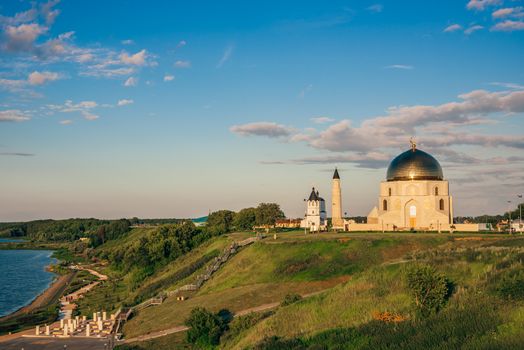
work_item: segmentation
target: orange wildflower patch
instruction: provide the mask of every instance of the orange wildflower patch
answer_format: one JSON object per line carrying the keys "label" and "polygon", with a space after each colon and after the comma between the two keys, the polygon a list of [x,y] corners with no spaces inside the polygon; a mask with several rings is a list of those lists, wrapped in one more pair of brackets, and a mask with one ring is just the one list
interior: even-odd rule
{"label": "orange wildflower patch", "polygon": [[407,318],[399,314],[392,313],[387,311],[383,312],[375,311],[372,314],[373,319],[385,322],[392,322],[397,323],[405,321]]}

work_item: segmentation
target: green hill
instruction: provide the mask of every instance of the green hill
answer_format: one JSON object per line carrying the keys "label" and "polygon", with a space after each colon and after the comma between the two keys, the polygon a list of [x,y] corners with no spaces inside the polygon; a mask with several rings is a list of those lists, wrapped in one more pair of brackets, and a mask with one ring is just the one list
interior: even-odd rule
{"label": "green hill", "polygon": [[[198,292],[185,295],[189,298],[182,302],[171,296],[163,304],[140,310],[124,327],[125,337],[130,338],[182,325],[194,307],[204,307],[215,312],[225,308],[235,313],[243,310],[282,301],[290,292],[305,295],[304,299],[286,306],[281,306],[248,322],[241,317],[230,324],[230,330],[223,335],[220,347],[242,349],[256,346],[269,349],[314,348],[315,344],[346,343],[348,348],[457,348],[461,343],[466,348],[522,348],[524,336],[524,277],[522,266],[524,255],[524,239],[491,235],[399,234],[325,234],[304,236],[302,232],[281,233],[275,241],[270,237],[242,249],[208,280]],[[439,313],[421,316],[406,281],[406,273],[414,265],[427,264],[446,277],[454,287],[451,296]],[[169,281],[170,275],[206,255],[225,246],[231,241],[245,238],[246,234],[231,234],[210,241],[167,266],[146,281],[143,288],[158,281]],[[141,349],[188,347],[179,333],[132,345]],[[203,269],[198,269],[183,281],[162,286],[171,289],[195,278]]]}

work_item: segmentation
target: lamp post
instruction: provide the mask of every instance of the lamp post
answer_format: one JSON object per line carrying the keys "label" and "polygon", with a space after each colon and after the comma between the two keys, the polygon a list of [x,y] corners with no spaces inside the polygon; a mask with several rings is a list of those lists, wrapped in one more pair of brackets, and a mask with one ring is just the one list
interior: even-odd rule
{"label": "lamp post", "polygon": [[523,196],[524,195],[517,195],[517,196],[519,199],[518,205],[519,207],[519,230],[522,235],[523,230],[522,219],[522,209],[521,200]]}
{"label": "lamp post", "polygon": [[508,219],[509,227],[509,231],[510,235],[512,233],[511,216],[511,202],[510,200],[506,201],[508,202],[508,209],[509,221]]}

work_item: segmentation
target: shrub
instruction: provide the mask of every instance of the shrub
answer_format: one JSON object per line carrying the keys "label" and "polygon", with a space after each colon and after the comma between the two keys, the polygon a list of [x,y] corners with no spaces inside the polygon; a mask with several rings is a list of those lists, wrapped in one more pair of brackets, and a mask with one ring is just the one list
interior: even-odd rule
{"label": "shrub", "polygon": [[407,284],[410,291],[415,300],[415,303],[419,309],[423,316],[427,316],[430,314],[438,312],[445,304],[451,293],[451,284],[445,276],[435,271],[431,266],[425,265],[416,266],[408,270],[407,275]]}
{"label": "shrub", "polygon": [[297,302],[301,300],[303,298],[298,294],[287,294],[284,298],[281,304],[283,306],[291,305],[292,304]]}
{"label": "shrub", "polygon": [[513,300],[524,300],[524,270],[514,270],[509,272],[502,275],[499,282],[496,287],[496,291],[498,295],[506,299]]}
{"label": "shrub", "polygon": [[233,339],[238,336],[243,332],[251,328],[259,322],[266,318],[270,316],[275,312],[271,311],[267,311],[258,313],[253,312],[246,315],[237,317],[238,318],[233,319],[229,325],[229,329],[224,335],[221,340],[221,343],[228,340]]}
{"label": "shrub", "polygon": [[217,314],[215,314],[203,308],[196,308],[191,311],[189,318],[185,321],[185,325],[190,328],[187,333],[187,338],[188,342],[198,345],[200,347],[219,345],[220,337],[223,334],[227,327],[226,322]]}

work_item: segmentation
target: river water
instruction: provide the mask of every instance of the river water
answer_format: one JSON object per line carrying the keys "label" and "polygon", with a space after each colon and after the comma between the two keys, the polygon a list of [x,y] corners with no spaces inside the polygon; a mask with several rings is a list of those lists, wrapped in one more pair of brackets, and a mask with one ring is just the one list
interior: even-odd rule
{"label": "river water", "polygon": [[30,303],[51,284],[56,275],[45,270],[46,266],[56,263],[56,259],[50,257],[53,252],[48,250],[0,250],[0,317],[9,314]]}

